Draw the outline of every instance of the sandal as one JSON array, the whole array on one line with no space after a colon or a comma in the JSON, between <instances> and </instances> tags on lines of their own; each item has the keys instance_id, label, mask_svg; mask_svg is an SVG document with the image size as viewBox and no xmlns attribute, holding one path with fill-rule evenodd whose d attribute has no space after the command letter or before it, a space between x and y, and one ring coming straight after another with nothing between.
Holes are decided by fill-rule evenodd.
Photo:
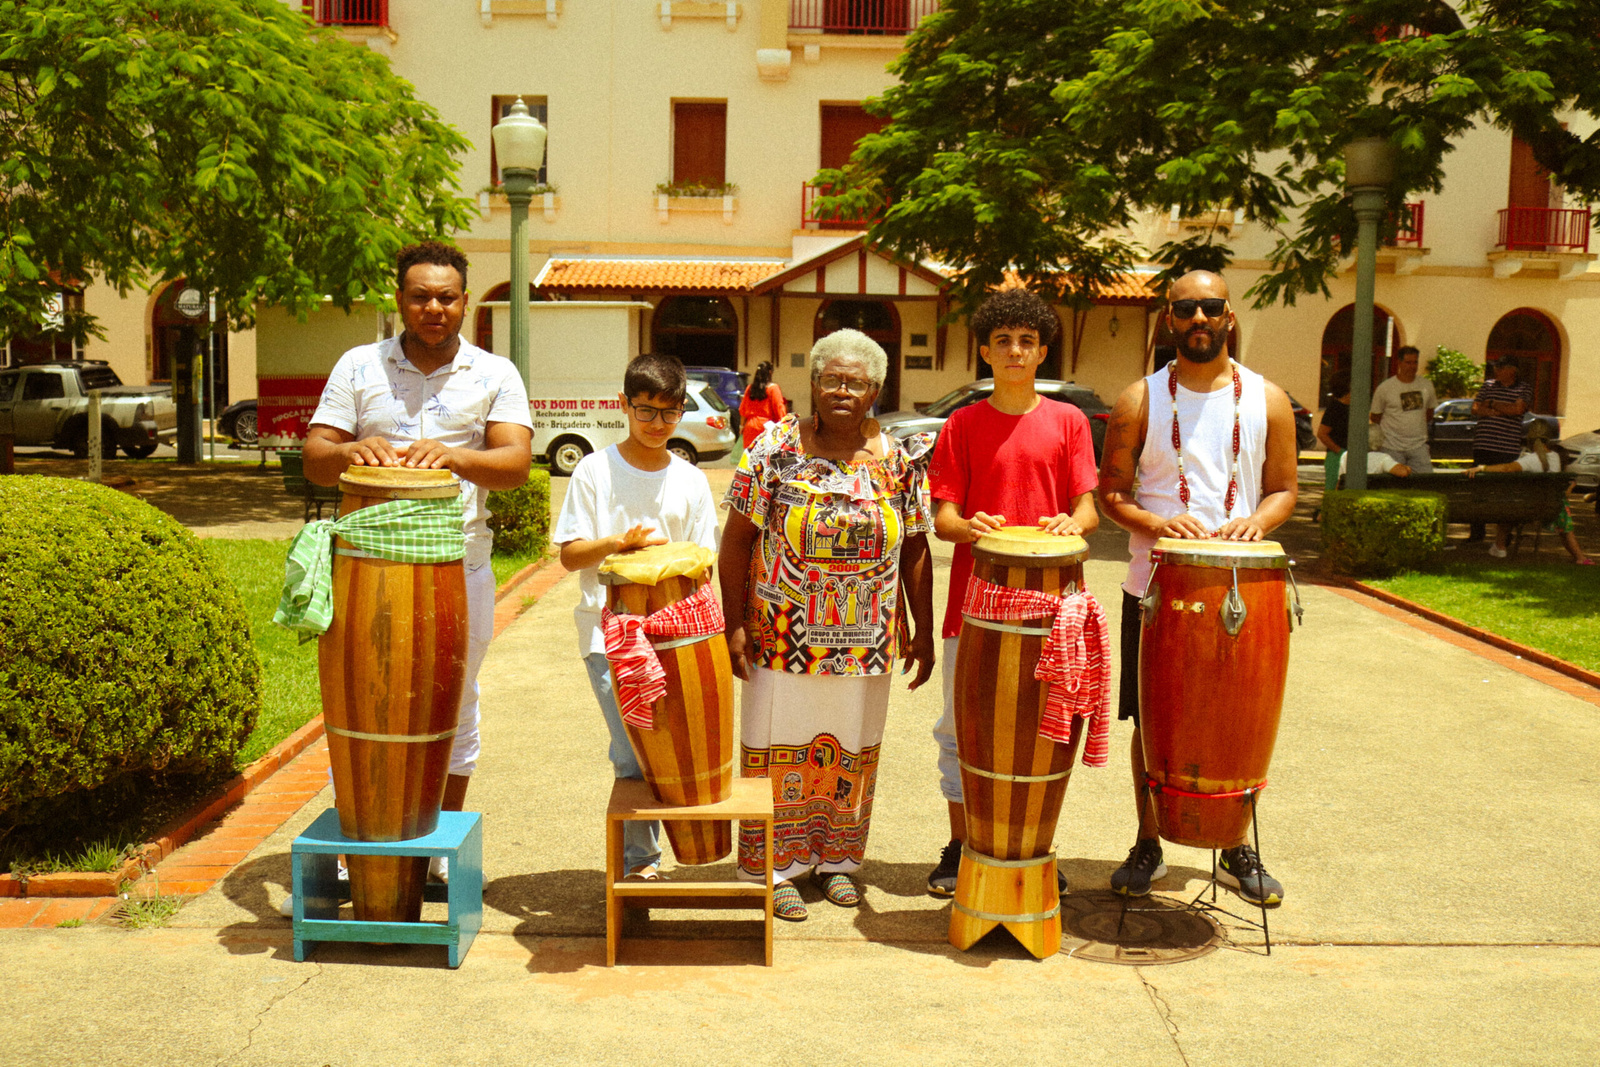
<instances>
[{"instance_id":1,"label":"sandal","mask_svg":"<svg viewBox=\"0 0 1600 1067\"><path fill-rule=\"evenodd\" d=\"M808 910L800 895L799 890L790 881L782 881L775 886L772 893L773 913L777 918L793 922L804 921L808 915Z\"/></svg>"},{"instance_id":2,"label":"sandal","mask_svg":"<svg viewBox=\"0 0 1600 1067\"><path fill-rule=\"evenodd\" d=\"M841 872L832 872L821 874L818 883L826 899L837 906L849 908L858 906L861 900L859 891L848 875Z\"/></svg>"},{"instance_id":3,"label":"sandal","mask_svg":"<svg viewBox=\"0 0 1600 1067\"><path fill-rule=\"evenodd\" d=\"M624 877L624 881L642 881L650 882L666 880L655 865L651 864L636 869Z\"/></svg>"}]
</instances>

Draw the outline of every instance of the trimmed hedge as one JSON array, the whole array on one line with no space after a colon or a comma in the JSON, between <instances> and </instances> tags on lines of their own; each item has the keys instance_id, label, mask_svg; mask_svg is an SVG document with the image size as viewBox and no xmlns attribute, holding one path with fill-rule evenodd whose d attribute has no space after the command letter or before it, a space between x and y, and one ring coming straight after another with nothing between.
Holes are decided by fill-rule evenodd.
<instances>
[{"instance_id":1,"label":"trimmed hedge","mask_svg":"<svg viewBox=\"0 0 1600 1067\"><path fill-rule=\"evenodd\" d=\"M158 775L226 772L254 726L261 707L261 670L239 594L189 532L158 510L116 490L80 481L32 476L0 477L0 828L49 820L59 804L81 807L85 792L124 797Z\"/></svg>"},{"instance_id":2,"label":"trimmed hedge","mask_svg":"<svg viewBox=\"0 0 1600 1067\"><path fill-rule=\"evenodd\" d=\"M497 554L519 555L526 554L542 555L548 549L551 520L550 511L550 474L546 469L535 467L524 485L515 489L489 492L487 501L490 517L487 524L494 534L493 551Z\"/></svg>"},{"instance_id":3,"label":"trimmed hedge","mask_svg":"<svg viewBox=\"0 0 1600 1067\"><path fill-rule=\"evenodd\" d=\"M1444 547L1447 502L1441 493L1394 490L1337 490L1326 494L1322 506L1322 540L1326 559L1335 571L1359 577L1381 577L1425 564Z\"/></svg>"}]
</instances>

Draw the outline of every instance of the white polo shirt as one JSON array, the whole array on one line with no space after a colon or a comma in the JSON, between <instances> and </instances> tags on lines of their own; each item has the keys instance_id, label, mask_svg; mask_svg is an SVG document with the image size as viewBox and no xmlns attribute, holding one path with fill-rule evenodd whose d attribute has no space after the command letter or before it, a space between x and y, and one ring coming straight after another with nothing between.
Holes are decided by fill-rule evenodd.
<instances>
[{"instance_id":1,"label":"white polo shirt","mask_svg":"<svg viewBox=\"0 0 1600 1067\"><path fill-rule=\"evenodd\" d=\"M349 350L339 360L330 375L311 421L354 434L357 440L379 435L398 448L427 438L453 448L484 449L487 424L494 422L532 427L525 385L510 361L462 341L453 360L426 376L405 358L399 336ZM493 537L487 526L487 490L463 478L462 495L465 514L466 566L473 571L489 561Z\"/></svg>"}]
</instances>

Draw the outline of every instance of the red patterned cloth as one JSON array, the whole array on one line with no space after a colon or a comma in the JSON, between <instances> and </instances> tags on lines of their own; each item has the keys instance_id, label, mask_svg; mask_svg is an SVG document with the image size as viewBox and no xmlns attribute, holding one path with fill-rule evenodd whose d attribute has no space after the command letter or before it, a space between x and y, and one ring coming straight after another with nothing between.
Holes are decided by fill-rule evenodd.
<instances>
[{"instance_id":1,"label":"red patterned cloth","mask_svg":"<svg viewBox=\"0 0 1600 1067\"><path fill-rule=\"evenodd\" d=\"M666 674L648 637L664 639L710 637L724 632L724 614L711 582L705 582L696 593L647 616L616 615L607 608L602 609L602 622L607 659L615 674L618 703L624 722L641 729L653 729L653 704L666 694Z\"/></svg>"},{"instance_id":2,"label":"red patterned cloth","mask_svg":"<svg viewBox=\"0 0 1600 1067\"><path fill-rule=\"evenodd\" d=\"M1059 743L1069 742L1074 715L1091 718L1081 762L1087 766L1105 766L1109 753L1110 693L1109 627L1101 606L1093 595L1085 591L1062 596L996 585L974 576L970 577L962 607L963 615L990 621L1015 621L1044 618L1052 619L1051 631L1034 672L1036 678L1049 684L1045 711L1040 724L1039 735Z\"/></svg>"}]
</instances>

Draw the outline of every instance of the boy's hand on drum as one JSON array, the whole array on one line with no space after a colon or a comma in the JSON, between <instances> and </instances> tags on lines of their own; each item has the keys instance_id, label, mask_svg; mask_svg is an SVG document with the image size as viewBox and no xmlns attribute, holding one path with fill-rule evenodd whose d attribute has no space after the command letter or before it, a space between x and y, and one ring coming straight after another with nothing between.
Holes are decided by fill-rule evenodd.
<instances>
[{"instance_id":1,"label":"boy's hand on drum","mask_svg":"<svg viewBox=\"0 0 1600 1067\"><path fill-rule=\"evenodd\" d=\"M1054 516L1041 516L1039 520L1039 527L1048 533L1060 536L1081 536L1083 532L1081 525L1074 519L1070 513L1061 513Z\"/></svg>"},{"instance_id":2,"label":"boy's hand on drum","mask_svg":"<svg viewBox=\"0 0 1600 1067\"><path fill-rule=\"evenodd\" d=\"M990 515L981 511L975 513L968 521L969 541L974 541L980 537L996 532L1006 525L1006 517L1002 515Z\"/></svg>"},{"instance_id":3,"label":"boy's hand on drum","mask_svg":"<svg viewBox=\"0 0 1600 1067\"><path fill-rule=\"evenodd\" d=\"M749 665L746 656L747 637L744 624L726 628L725 632L732 673L740 679L747 682L751 681Z\"/></svg>"},{"instance_id":4,"label":"boy's hand on drum","mask_svg":"<svg viewBox=\"0 0 1600 1067\"><path fill-rule=\"evenodd\" d=\"M914 691L930 679L935 665L934 639L930 630L916 634L912 640L902 668L902 675L911 671L912 664L916 665L916 674L908 688Z\"/></svg>"},{"instance_id":5,"label":"boy's hand on drum","mask_svg":"<svg viewBox=\"0 0 1600 1067\"><path fill-rule=\"evenodd\" d=\"M400 451L404 458L403 465L409 468L433 469L452 468L452 449L437 441L430 439L419 439Z\"/></svg>"},{"instance_id":6,"label":"boy's hand on drum","mask_svg":"<svg viewBox=\"0 0 1600 1067\"><path fill-rule=\"evenodd\" d=\"M618 545L616 552L634 551L649 546L668 544L668 538L656 533L652 527L645 524L638 524L617 537Z\"/></svg>"},{"instance_id":7,"label":"boy's hand on drum","mask_svg":"<svg viewBox=\"0 0 1600 1067\"><path fill-rule=\"evenodd\" d=\"M1215 535L1218 539L1238 541L1263 541L1266 532L1259 522L1251 518L1232 519L1220 528Z\"/></svg>"},{"instance_id":8,"label":"boy's hand on drum","mask_svg":"<svg viewBox=\"0 0 1600 1067\"><path fill-rule=\"evenodd\" d=\"M1188 513L1184 513L1166 520L1154 533L1157 538L1203 539L1213 536L1196 517Z\"/></svg>"},{"instance_id":9,"label":"boy's hand on drum","mask_svg":"<svg viewBox=\"0 0 1600 1067\"><path fill-rule=\"evenodd\" d=\"M386 467L401 465L401 453L397 452L387 439L381 436L374 436L351 442L347 445L349 464L355 466Z\"/></svg>"}]
</instances>

